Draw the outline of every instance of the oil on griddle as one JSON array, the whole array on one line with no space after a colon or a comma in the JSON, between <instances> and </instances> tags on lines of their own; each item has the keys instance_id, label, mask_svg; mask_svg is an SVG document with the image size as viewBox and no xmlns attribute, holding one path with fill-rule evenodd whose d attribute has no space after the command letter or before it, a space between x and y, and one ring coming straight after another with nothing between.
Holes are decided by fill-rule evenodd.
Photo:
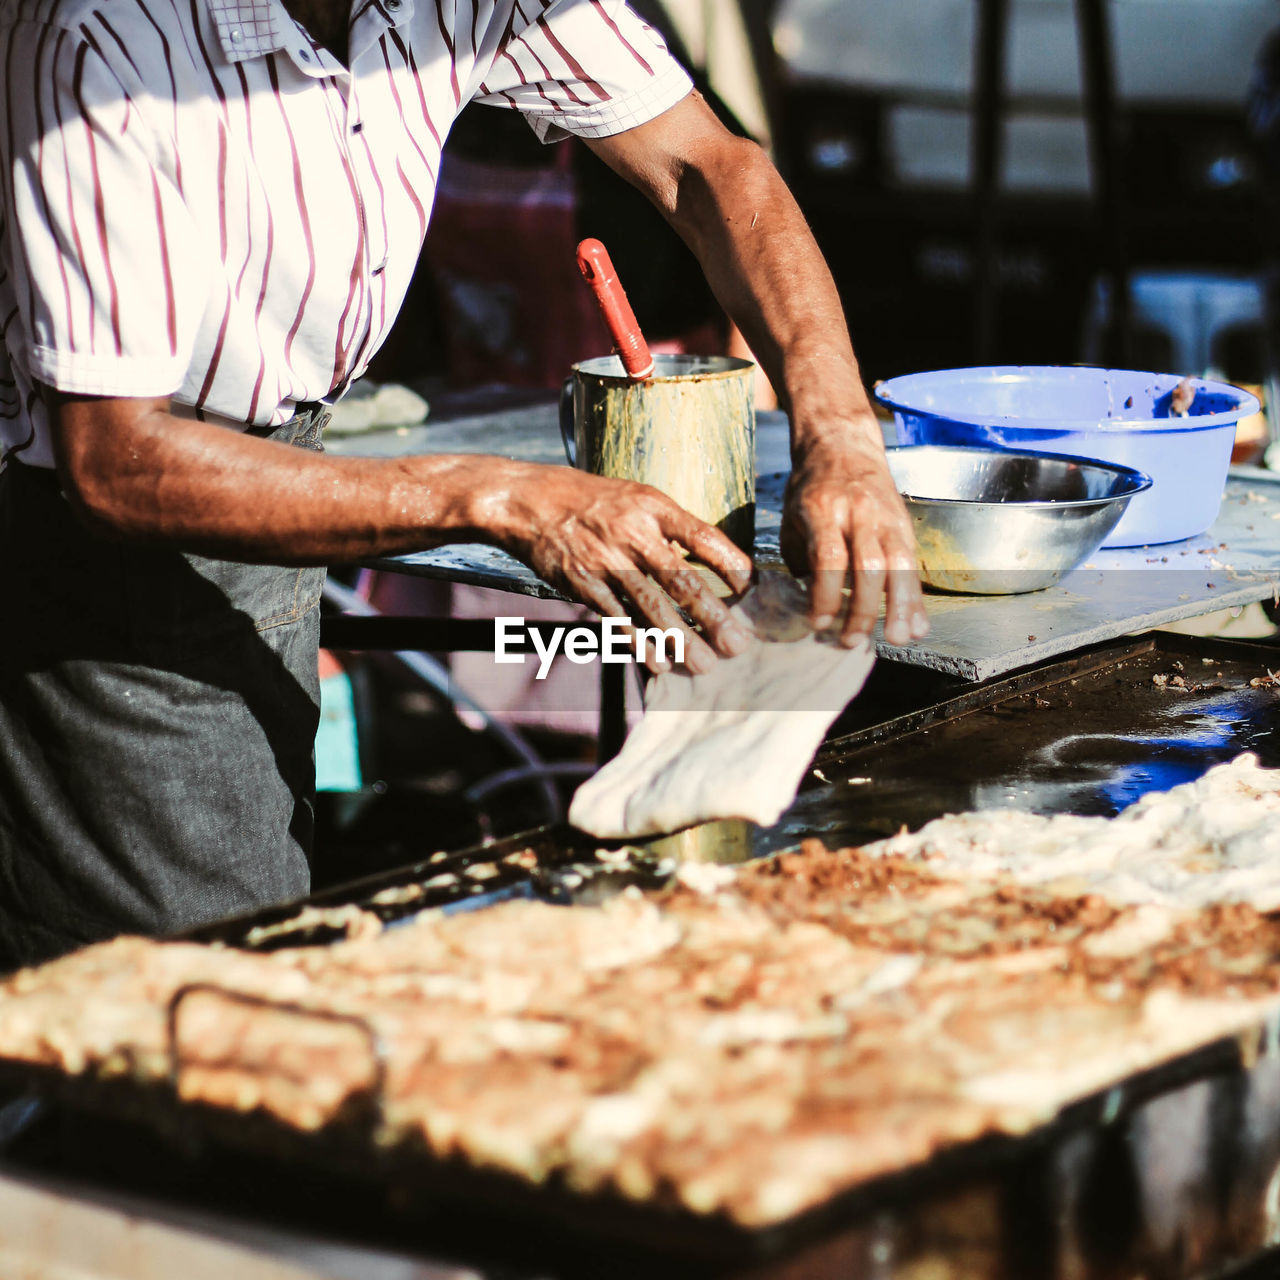
<instances>
[{"instance_id":1,"label":"oil on griddle","mask_svg":"<svg viewBox=\"0 0 1280 1280\"><path fill-rule=\"evenodd\" d=\"M1043 683L917 731L870 741L859 732L831 743L820 757L809 785L775 828L756 839L757 853L786 848L804 836L817 836L830 847L862 843L919 826L944 814L1008 807L1037 813L1115 816L1148 792L1169 790L1246 751L1256 752L1264 766L1280 767L1280 684L1268 674L1280 671L1280 651L1273 647L1168 636L1146 650L1088 672Z\"/></svg>"}]
</instances>

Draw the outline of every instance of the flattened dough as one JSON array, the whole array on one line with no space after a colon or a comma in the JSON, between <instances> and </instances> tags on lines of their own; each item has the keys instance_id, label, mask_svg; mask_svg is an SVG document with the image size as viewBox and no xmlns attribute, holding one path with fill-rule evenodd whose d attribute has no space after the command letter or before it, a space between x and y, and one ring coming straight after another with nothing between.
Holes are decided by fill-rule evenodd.
<instances>
[{"instance_id":1,"label":"flattened dough","mask_svg":"<svg viewBox=\"0 0 1280 1280\"><path fill-rule=\"evenodd\" d=\"M1035 886L1069 882L1116 903L1158 906L1182 910L1207 908L1219 903L1245 902L1261 912L1280 910L1280 770L1264 769L1255 754L1245 753L1168 792L1150 792L1115 818L1061 814L1050 816L1000 809L951 815L932 821L919 830L868 846L869 854L900 856L921 861L937 874L964 880L1009 877L1021 885Z\"/></svg>"},{"instance_id":2,"label":"flattened dough","mask_svg":"<svg viewBox=\"0 0 1280 1280\"><path fill-rule=\"evenodd\" d=\"M850 650L839 645L837 628L814 634L806 619L808 602L803 589L783 573L768 573L732 610L758 637L748 650L737 657L719 660L705 676L672 670L650 681L644 715L618 756L578 789L568 813L570 823L600 838L630 838L665 833L715 819L744 818L766 826L775 822L795 795L804 772L832 721L861 689L875 661L869 640Z\"/></svg>"}]
</instances>

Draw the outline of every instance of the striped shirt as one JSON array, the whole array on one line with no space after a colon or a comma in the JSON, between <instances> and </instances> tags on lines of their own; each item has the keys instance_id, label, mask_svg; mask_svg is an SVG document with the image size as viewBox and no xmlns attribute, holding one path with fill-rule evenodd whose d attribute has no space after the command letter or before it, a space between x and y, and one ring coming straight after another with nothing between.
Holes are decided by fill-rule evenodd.
<instances>
[{"instance_id":1,"label":"striped shirt","mask_svg":"<svg viewBox=\"0 0 1280 1280\"><path fill-rule=\"evenodd\" d=\"M278 0L0 0L0 448L46 467L53 461L38 382L81 395L171 397L177 411L231 424L278 425L303 401L335 398L363 371L391 325L410 281L430 215L443 141L462 106L473 100L519 109L541 138L609 136L653 118L686 96L691 83L655 34L619 0L353 0L348 70L309 37Z\"/></svg>"}]
</instances>

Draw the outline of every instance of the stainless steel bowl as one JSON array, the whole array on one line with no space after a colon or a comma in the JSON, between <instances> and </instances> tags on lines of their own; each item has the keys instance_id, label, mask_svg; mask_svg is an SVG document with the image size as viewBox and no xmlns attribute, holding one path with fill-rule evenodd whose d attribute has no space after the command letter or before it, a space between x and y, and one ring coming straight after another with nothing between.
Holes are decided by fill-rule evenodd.
<instances>
[{"instance_id":1,"label":"stainless steel bowl","mask_svg":"<svg viewBox=\"0 0 1280 1280\"><path fill-rule=\"evenodd\" d=\"M945 446L902 446L888 449L890 470L914 520L923 582L944 591L978 594L1015 594L1049 587L1095 552L1122 517L1131 499L1151 486L1151 480L1140 472L1110 463L1060 455Z\"/></svg>"}]
</instances>

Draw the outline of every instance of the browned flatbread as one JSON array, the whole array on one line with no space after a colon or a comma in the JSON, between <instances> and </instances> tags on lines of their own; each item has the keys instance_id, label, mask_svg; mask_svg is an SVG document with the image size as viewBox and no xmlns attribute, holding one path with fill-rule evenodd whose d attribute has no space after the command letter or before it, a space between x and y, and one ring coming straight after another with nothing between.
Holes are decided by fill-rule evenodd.
<instances>
[{"instance_id":1,"label":"browned flatbread","mask_svg":"<svg viewBox=\"0 0 1280 1280\"><path fill-rule=\"evenodd\" d=\"M380 1144L412 1143L538 1183L556 1174L581 1191L606 1190L644 1202L726 1214L748 1227L776 1223L863 1181L923 1161L941 1148L992 1133L1022 1133L1052 1118L1064 1105L1211 1040L1255 1028L1280 1006L1280 920L1238 902L1195 907L1120 902L1059 884L1025 885L998 871L985 879L957 878L933 855L860 850L829 852L816 843L738 872L712 893L682 885L654 899L631 891L601 907L565 909L525 902L449 917L427 914L405 927L325 946L258 954L124 938L16 976L0 988L0 1055L73 1072L167 1080L166 1003L183 984L208 981L246 996L332 1014L322 1019L197 991L179 1007L180 1095L237 1111L263 1109L302 1130L323 1128L380 1082ZM380 1080L367 1024L383 1047L386 1079Z\"/></svg>"}]
</instances>

